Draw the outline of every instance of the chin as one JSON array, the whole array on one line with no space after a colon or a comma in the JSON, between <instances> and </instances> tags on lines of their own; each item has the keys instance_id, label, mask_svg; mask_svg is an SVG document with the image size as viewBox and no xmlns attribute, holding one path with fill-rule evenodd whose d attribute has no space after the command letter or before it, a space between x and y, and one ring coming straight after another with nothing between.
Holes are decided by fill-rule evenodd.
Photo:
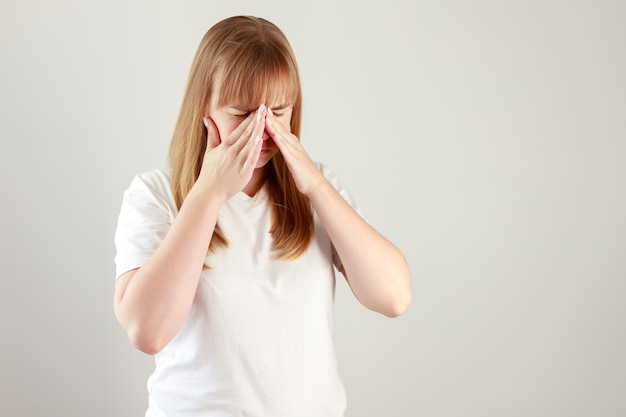
<instances>
[{"instance_id":1,"label":"chin","mask_svg":"<svg viewBox=\"0 0 626 417\"><path fill-rule=\"evenodd\" d=\"M268 164L277 152L271 152L270 150L270 152L264 155L263 154L260 156L255 168L261 168Z\"/></svg>"}]
</instances>

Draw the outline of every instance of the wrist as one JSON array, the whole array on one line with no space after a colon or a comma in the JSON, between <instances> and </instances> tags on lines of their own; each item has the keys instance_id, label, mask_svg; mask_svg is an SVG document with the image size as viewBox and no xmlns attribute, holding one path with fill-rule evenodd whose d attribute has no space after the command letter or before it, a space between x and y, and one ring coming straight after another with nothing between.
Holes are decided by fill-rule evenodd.
<instances>
[{"instance_id":1,"label":"wrist","mask_svg":"<svg viewBox=\"0 0 626 417\"><path fill-rule=\"evenodd\" d=\"M226 196L220 195L221 194L208 189L201 189L195 184L183 201L183 206L193 206L202 208L210 211L211 209L219 211L219 209L227 200Z\"/></svg>"},{"instance_id":2,"label":"wrist","mask_svg":"<svg viewBox=\"0 0 626 417\"><path fill-rule=\"evenodd\" d=\"M322 175L321 178L312 186L304 193L312 202L314 199L325 198L331 192L335 190L329 181Z\"/></svg>"}]
</instances>

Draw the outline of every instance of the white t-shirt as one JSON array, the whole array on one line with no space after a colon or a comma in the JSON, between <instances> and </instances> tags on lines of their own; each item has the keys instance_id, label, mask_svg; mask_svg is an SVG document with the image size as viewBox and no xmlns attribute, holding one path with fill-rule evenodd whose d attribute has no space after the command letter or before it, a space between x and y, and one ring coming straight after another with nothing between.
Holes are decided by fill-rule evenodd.
<instances>
[{"instance_id":1,"label":"white t-shirt","mask_svg":"<svg viewBox=\"0 0 626 417\"><path fill-rule=\"evenodd\" d=\"M190 312L181 330L162 351L155 355L156 369L148 380L149 404L146 416L199 417L267 416L274 417L341 417L346 407L345 391L338 375L332 333L335 272L333 265L339 267L340 261L319 219L314 215L315 234L306 253L294 261L274 260L270 233L271 217L266 191L262 190L252 198L241 191L221 207L218 221L230 245L207 255L207 262L212 268L203 270ZM156 170L136 176L125 193L115 236L117 277L130 270L142 266L156 250L178 213L167 173ZM349 203L356 208L354 201L332 172L325 165L317 164L322 172Z\"/></svg>"}]
</instances>

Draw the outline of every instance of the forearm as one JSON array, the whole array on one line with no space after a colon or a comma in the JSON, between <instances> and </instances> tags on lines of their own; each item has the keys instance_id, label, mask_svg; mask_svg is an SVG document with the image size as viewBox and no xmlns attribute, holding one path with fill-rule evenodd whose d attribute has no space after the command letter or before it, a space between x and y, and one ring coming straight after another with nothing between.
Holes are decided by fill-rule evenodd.
<instances>
[{"instance_id":1,"label":"forearm","mask_svg":"<svg viewBox=\"0 0 626 417\"><path fill-rule=\"evenodd\" d=\"M181 208L179 213L163 241L149 260L128 277L119 277L116 292L115 308L118 319L128 333L131 340L139 349L148 353L159 351L181 328L187 316L193 301L221 204L205 196L197 196L190 193Z\"/></svg>"},{"instance_id":2,"label":"forearm","mask_svg":"<svg viewBox=\"0 0 626 417\"><path fill-rule=\"evenodd\" d=\"M388 240L361 218L358 214L332 186L328 181L324 181L308 195L343 264L343 269L352 291L362 304L371 309L391 317L401 314L407 309L411 301L411 287L409 267L403 254Z\"/></svg>"}]
</instances>

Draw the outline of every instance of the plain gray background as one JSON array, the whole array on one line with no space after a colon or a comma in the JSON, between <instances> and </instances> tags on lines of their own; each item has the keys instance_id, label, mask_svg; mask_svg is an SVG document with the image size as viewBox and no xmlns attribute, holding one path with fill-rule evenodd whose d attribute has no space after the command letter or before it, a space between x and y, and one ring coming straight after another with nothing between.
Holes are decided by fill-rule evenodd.
<instances>
[{"instance_id":1,"label":"plain gray background","mask_svg":"<svg viewBox=\"0 0 626 417\"><path fill-rule=\"evenodd\" d=\"M299 60L304 90L303 143L313 157L332 166L356 196L370 222L404 251L412 268L415 299L407 314L391 321L358 305L344 281L338 281L336 304L336 340L340 369L348 394L347 417L412 416L626 416L626 40L626 7L622 1L375 1L371 3L323 1L153 1L3 0L0 6L1 214L0 416L94 417L141 416L147 405L145 385L153 359L133 349L113 316L114 256L113 235L123 192L134 174L163 165L193 54L204 32L220 19L239 13L270 18L286 32Z\"/></svg>"}]
</instances>

